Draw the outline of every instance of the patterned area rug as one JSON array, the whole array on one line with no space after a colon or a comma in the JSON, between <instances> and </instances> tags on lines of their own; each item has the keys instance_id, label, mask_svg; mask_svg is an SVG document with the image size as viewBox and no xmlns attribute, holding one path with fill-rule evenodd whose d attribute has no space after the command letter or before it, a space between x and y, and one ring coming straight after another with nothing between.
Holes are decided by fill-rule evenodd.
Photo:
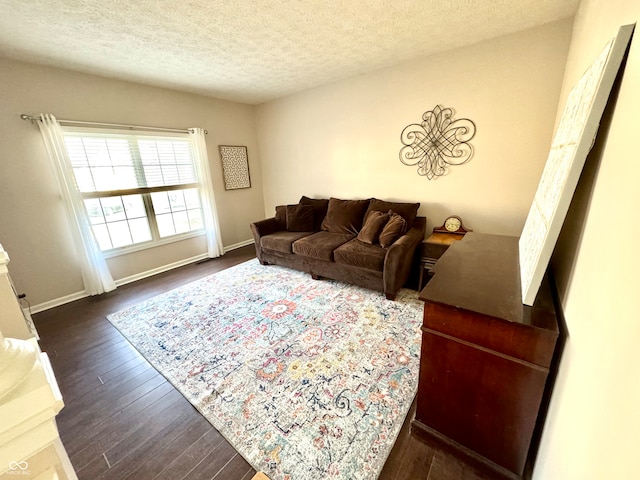
<instances>
[{"instance_id":1,"label":"patterned area rug","mask_svg":"<svg viewBox=\"0 0 640 480\"><path fill-rule=\"evenodd\" d=\"M422 304L415 291L401 289L395 301L389 301L380 293L329 280L312 280L309 275L276 266L261 266L255 259L164 294L107 317L123 334L228 440L255 469L264 471L272 480L363 479L377 478L394 443L415 395L418 379Z\"/></svg>"}]
</instances>

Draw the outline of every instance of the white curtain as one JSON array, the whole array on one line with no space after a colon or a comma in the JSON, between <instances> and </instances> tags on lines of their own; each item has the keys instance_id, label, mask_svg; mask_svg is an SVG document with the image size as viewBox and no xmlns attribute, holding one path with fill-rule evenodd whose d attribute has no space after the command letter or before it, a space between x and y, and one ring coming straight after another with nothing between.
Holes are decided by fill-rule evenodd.
<instances>
[{"instance_id":1,"label":"white curtain","mask_svg":"<svg viewBox=\"0 0 640 480\"><path fill-rule=\"evenodd\" d=\"M216 205L205 140L205 131L201 128L189 128L196 158L196 162L200 184L200 190L202 201L202 208L207 238L208 255L211 258L219 257L224 253Z\"/></svg>"},{"instance_id":2,"label":"white curtain","mask_svg":"<svg viewBox=\"0 0 640 480\"><path fill-rule=\"evenodd\" d=\"M106 264L104 257L97 244L92 233L90 223L82 199L78 193L76 188L72 169L60 125L54 116L49 114L41 114L38 123L41 132L49 155L53 164L59 184L63 200L71 226L71 231L76 251L80 257L81 271L86 292L90 295L95 295L114 290L116 286Z\"/></svg>"}]
</instances>

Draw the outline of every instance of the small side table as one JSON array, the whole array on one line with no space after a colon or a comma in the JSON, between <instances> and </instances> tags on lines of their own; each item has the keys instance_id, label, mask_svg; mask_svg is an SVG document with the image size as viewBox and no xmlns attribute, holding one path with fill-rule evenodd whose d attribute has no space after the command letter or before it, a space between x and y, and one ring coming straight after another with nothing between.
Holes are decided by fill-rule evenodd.
<instances>
[{"instance_id":1,"label":"small side table","mask_svg":"<svg viewBox=\"0 0 640 480\"><path fill-rule=\"evenodd\" d=\"M453 242L460 240L464 237L464 234L454 233L433 233L427 239L422 242L421 249L420 264L419 287L419 291L423 289L424 271L428 274L430 270Z\"/></svg>"}]
</instances>

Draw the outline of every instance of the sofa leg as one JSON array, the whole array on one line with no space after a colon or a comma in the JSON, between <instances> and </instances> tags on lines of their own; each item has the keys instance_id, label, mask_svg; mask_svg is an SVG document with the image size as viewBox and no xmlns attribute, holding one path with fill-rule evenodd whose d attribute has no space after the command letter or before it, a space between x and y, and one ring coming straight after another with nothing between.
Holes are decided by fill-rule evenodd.
<instances>
[{"instance_id":1,"label":"sofa leg","mask_svg":"<svg viewBox=\"0 0 640 480\"><path fill-rule=\"evenodd\" d=\"M260 260L259 258L259 263L264 266L264 265L268 265L270 264L266 261Z\"/></svg>"},{"instance_id":2,"label":"sofa leg","mask_svg":"<svg viewBox=\"0 0 640 480\"><path fill-rule=\"evenodd\" d=\"M393 301L395 300L396 295L391 293L385 292L386 299Z\"/></svg>"},{"instance_id":3,"label":"sofa leg","mask_svg":"<svg viewBox=\"0 0 640 480\"><path fill-rule=\"evenodd\" d=\"M315 274L311 274L311 278L314 280L319 280L320 278L320 276Z\"/></svg>"}]
</instances>

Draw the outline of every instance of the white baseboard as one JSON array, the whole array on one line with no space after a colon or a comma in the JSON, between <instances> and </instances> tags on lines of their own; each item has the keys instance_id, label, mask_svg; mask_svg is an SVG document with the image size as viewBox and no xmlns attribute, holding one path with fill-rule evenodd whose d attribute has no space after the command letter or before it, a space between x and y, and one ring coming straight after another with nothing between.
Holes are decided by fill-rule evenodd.
<instances>
[{"instance_id":1,"label":"white baseboard","mask_svg":"<svg viewBox=\"0 0 640 480\"><path fill-rule=\"evenodd\" d=\"M45 302L35 305L30 306L30 310L31 314L35 314L42 311L46 310L68 303L90 296L85 291L81 291L61 297Z\"/></svg>"},{"instance_id":2,"label":"white baseboard","mask_svg":"<svg viewBox=\"0 0 640 480\"><path fill-rule=\"evenodd\" d=\"M224 253L226 253L229 251L246 246L253 244L254 244L254 239L250 239L245 241L234 244L227 247L224 247Z\"/></svg>"},{"instance_id":3,"label":"white baseboard","mask_svg":"<svg viewBox=\"0 0 640 480\"><path fill-rule=\"evenodd\" d=\"M143 279L155 275L192 263L202 260L208 257L207 254L202 254L168 264L120 279L115 281L116 287L117 287Z\"/></svg>"},{"instance_id":4,"label":"white baseboard","mask_svg":"<svg viewBox=\"0 0 640 480\"><path fill-rule=\"evenodd\" d=\"M114 281L117 287L146 278L186 265L208 258L207 254L202 254L196 256L168 264L127 277ZM90 295L83 291L61 297L29 307L32 314L33 314L84 298ZM252 239L246 241L237 243L224 248L224 253L255 243Z\"/></svg>"}]
</instances>

